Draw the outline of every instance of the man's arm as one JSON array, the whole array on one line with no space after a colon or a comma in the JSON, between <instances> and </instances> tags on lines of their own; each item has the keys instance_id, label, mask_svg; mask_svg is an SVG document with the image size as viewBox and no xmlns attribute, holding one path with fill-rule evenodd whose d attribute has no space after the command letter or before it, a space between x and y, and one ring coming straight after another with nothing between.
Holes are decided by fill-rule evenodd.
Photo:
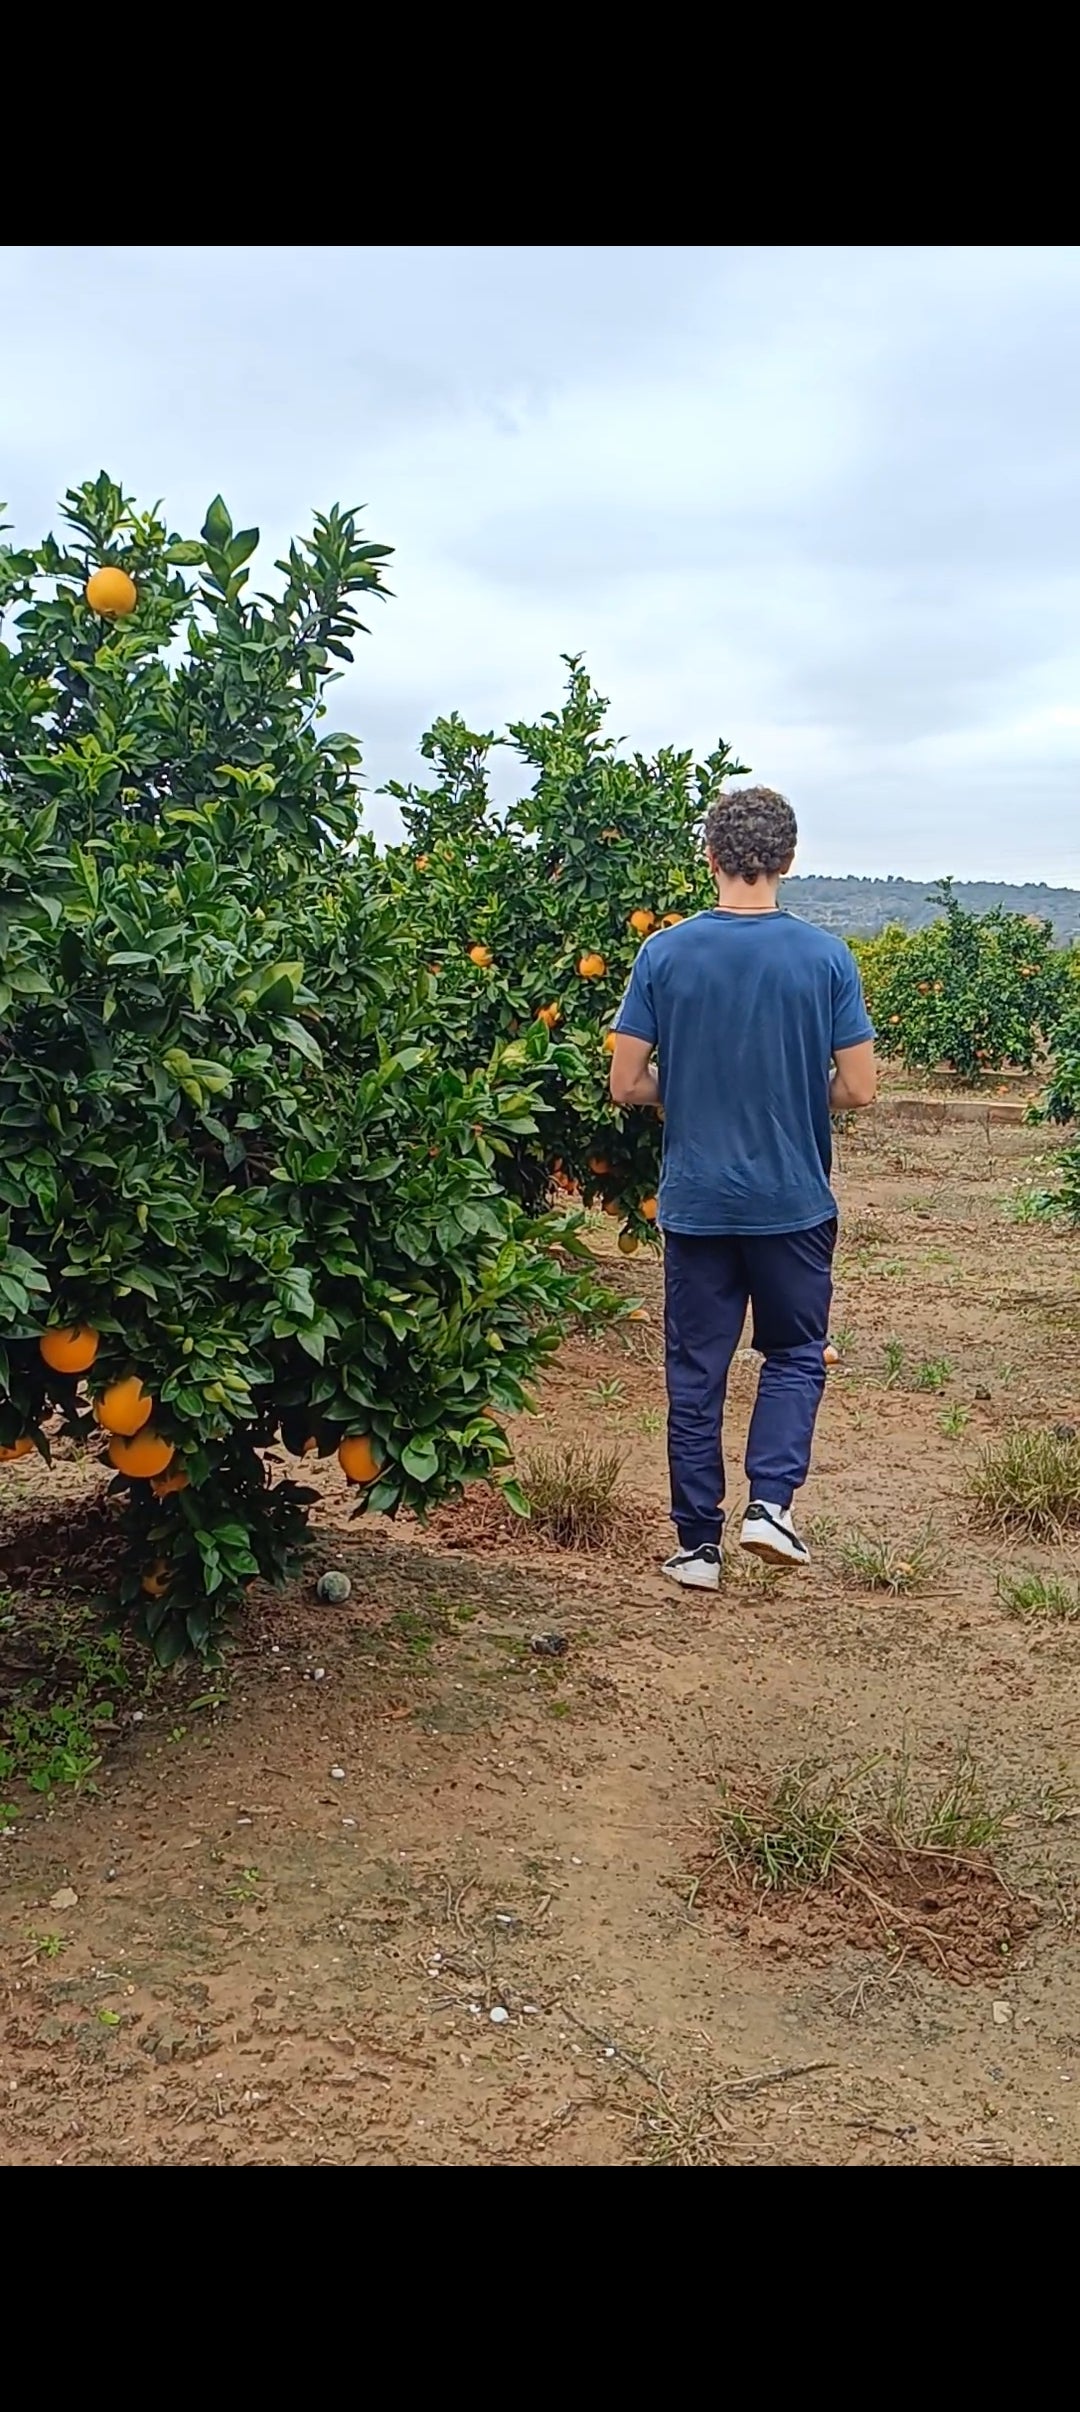
<instances>
[{"instance_id":1,"label":"man's arm","mask_svg":"<svg viewBox=\"0 0 1080 2412\"><path fill-rule=\"evenodd\" d=\"M653 1041L616 1032L616 1044L612 1055L609 1086L613 1102L622 1107L646 1107L659 1105L660 1096L657 1072L652 1061Z\"/></svg>"},{"instance_id":2,"label":"man's arm","mask_svg":"<svg viewBox=\"0 0 1080 2412\"><path fill-rule=\"evenodd\" d=\"M830 1083L830 1110L835 1113L862 1109L874 1104L877 1088L877 1070L873 1040L867 1040L849 1047L836 1050L835 1066Z\"/></svg>"}]
</instances>

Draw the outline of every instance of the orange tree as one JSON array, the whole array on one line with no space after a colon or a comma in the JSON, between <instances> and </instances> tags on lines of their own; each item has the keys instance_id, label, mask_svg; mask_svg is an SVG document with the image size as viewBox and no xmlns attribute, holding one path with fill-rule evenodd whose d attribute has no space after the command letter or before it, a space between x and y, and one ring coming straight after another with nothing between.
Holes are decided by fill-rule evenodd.
<instances>
[{"instance_id":1,"label":"orange tree","mask_svg":"<svg viewBox=\"0 0 1080 2412\"><path fill-rule=\"evenodd\" d=\"M1054 946L1050 924L998 907L978 916L963 909L946 880L936 895L943 908L940 919L906 937L886 931L864 954L881 950L869 983L873 1011L883 1049L913 1067L929 1069L943 1063L963 1077L974 1078L1010 1065L1029 1071L1045 1043L1053 1037L1072 986L1066 953Z\"/></svg>"},{"instance_id":2,"label":"orange tree","mask_svg":"<svg viewBox=\"0 0 1080 2412\"><path fill-rule=\"evenodd\" d=\"M387 851L382 873L407 947L412 948L449 1061L485 1062L493 1079L518 1072L539 1085L536 1128L498 1136L504 1180L533 1209L554 1191L574 1189L619 1217L627 1251L651 1231L659 1164L657 1118L616 1112L608 1095L609 1033L638 947L653 930L713 900L700 842L700 819L726 775L742 771L723 743L699 766L689 752L623 757L604 730L605 706L577 657L567 657L569 676L563 708L509 729L510 743L534 776L525 795L503 813L492 804L488 777L493 734L470 732L457 715L438 721L422 741L422 753L436 767L433 787L391 785L402 814L406 842Z\"/></svg>"},{"instance_id":3,"label":"orange tree","mask_svg":"<svg viewBox=\"0 0 1080 2412\"><path fill-rule=\"evenodd\" d=\"M603 1311L595 1286L505 1192L495 1152L532 1134L531 1091L425 1036L426 982L403 977L399 920L358 824L358 747L318 727L334 662L350 659L364 597L379 596L386 548L363 543L353 513L331 510L281 564L276 598L245 593L257 530L236 532L219 498L198 541L179 541L105 477L67 496L63 539L0 554L0 866L0 1459L48 1446L55 1421L106 1451L127 1506L123 1596L142 1610L162 1658L206 1644L251 1577L279 1573L312 1494L294 1480L271 1481L266 1446L336 1451L369 1508L423 1507L467 1480L505 1469L510 1454L497 1418L524 1403L526 1383L573 1313Z\"/></svg>"}]
</instances>

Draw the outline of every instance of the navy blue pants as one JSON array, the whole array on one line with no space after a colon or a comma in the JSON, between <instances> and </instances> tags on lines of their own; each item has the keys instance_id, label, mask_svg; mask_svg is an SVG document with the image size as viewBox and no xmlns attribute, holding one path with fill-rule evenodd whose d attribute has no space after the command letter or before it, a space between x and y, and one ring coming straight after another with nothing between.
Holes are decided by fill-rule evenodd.
<instances>
[{"instance_id":1,"label":"navy blue pants","mask_svg":"<svg viewBox=\"0 0 1080 2412\"><path fill-rule=\"evenodd\" d=\"M753 1345L765 1357L747 1443L746 1468L751 1497L787 1507L808 1474L815 1422L825 1383L824 1350L828 1335L837 1222L835 1216L809 1230L780 1235L700 1236L665 1232L665 1326L669 1461L673 1520L682 1546L692 1548L720 1540L725 1492L722 1425L728 1371L741 1336L748 1304L753 1308Z\"/></svg>"}]
</instances>

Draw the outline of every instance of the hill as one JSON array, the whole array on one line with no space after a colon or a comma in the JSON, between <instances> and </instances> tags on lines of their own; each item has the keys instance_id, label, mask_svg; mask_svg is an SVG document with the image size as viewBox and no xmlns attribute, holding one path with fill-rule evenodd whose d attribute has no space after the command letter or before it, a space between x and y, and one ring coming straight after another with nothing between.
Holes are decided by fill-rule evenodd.
<instances>
[{"instance_id":1,"label":"hill","mask_svg":"<svg viewBox=\"0 0 1080 2412\"><path fill-rule=\"evenodd\" d=\"M922 928L938 917L940 908L933 902L934 879L923 882L894 877L849 877L793 876L783 884L783 903L805 918L848 937L870 936L892 923L911 929ZM1080 939L1080 890L1050 887L1044 883L955 882L954 893L966 909L981 914L996 905L1049 920L1060 943Z\"/></svg>"}]
</instances>

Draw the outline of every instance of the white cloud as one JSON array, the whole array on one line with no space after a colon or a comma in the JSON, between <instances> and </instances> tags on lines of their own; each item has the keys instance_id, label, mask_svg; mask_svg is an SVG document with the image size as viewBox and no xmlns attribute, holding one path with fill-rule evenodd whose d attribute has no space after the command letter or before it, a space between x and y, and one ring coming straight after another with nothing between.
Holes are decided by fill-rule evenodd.
<instances>
[{"instance_id":1,"label":"white cloud","mask_svg":"<svg viewBox=\"0 0 1080 2412\"><path fill-rule=\"evenodd\" d=\"M396 593L336 694L335 712L365 738L371 780L408 773L422 726L455 705L480 727L534 714L558 698L561 652L581 649L633 745L730 743L797 802L805 867L1078 879L1080 457L1074 435L1080 384L1080 251L1076 247L398 248L11 247L0 259L6 366L0 412L8 486L21 535L39 532L65 486L105 465L148 501L164 494L172 523L192 527L219 486L239 520L263 526L262 569L317 504L364 501L370 534L398 546L390 577Z\"/></svg>"}]
</instances>

